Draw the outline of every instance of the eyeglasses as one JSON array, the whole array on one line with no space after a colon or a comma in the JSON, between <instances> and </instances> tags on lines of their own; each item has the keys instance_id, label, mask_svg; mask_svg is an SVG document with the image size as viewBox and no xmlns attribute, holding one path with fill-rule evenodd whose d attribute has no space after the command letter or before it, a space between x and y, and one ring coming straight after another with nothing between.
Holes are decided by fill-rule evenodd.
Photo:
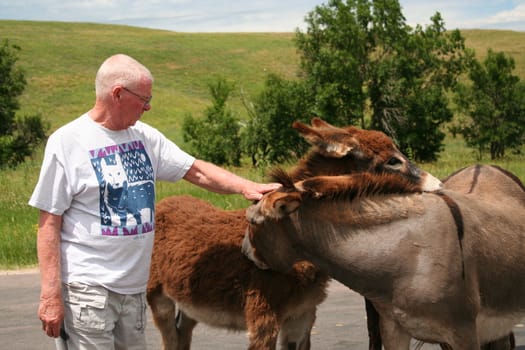
<instances>
[{"instance_id":1,"label":"eyeglasses","mask_svg":"<svg viewBox=\"0 0 525 350\"><path fill-rule=\"evenodd\" d=\"M150 97L143 96L136 93L125 87L123 87L121 88L133 95L137 97L144 102L144 106L149 105L151 101L153 97L154 96L148 96Z\"/></svg>"}]
</instances>

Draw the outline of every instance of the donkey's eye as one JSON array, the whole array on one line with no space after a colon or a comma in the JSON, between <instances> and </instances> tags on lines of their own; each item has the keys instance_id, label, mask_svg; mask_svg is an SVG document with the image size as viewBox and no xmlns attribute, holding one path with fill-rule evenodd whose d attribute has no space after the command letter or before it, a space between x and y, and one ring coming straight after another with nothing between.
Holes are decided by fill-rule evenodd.
<instances>
[{"instance_id":1,"label":"donkey's eye","mask_svg":"<svg viewBox=\"0 0 525 350\"><path fill-rule=\"evenodd\" d=\"M391 166L398 166L402 164L402 162L399 158L395 157L391 157L387 162L386 165Z\"/></svg>"}]
</instances>

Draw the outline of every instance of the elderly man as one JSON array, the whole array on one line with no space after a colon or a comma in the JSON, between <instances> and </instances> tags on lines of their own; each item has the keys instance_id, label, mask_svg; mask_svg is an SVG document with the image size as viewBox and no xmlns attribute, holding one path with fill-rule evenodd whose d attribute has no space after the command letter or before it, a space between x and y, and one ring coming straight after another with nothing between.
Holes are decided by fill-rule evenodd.
<instances>
[{"instance_id":1,"label":"elderly man","mask_svg":"<svg viewBox=\"0 0 525 350\"><path fill-rule=\"evenodd\" d=\"M96 102L91 110L54 132L48 140L39 180L28 204L40 209L37 246L41 278L39 314L44 330L48 336L57 338L62 333L69 349L146 349L144 332L146 309L145 294L153 242L156 180L176 181L182 179L209 190L226 194L242 194L247 200L255 200L279 185L255 183L205 161L196 159L183 151L156 129L140 121L143 113L151 109L153 76L146 67L127 55L117 54L105 60L96 74Z\"/></svg>"}]
</instances>

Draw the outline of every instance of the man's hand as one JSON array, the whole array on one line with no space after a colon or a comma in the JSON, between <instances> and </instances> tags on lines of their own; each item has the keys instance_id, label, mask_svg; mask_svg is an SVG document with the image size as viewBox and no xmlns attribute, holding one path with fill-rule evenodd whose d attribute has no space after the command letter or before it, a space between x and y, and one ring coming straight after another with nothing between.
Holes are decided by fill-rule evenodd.
<instances>
[{"instance_id":1,"label":"man's hand","mask_svg":"<svg viewBox=\"0 0 525 350\"><path fill-rule=\"evenodd\" d=\"M270 192L277 189L281 187L281 184L277 183L270 183L266 184L256 183L252 183L251 186L247 187L242 193L244 197L248 200L260 200L263 196L264 193Z\"/></svg>"},{"instance_id":2,"label":"man's hand","mask_svg":"<svg viewBox=\"0 0 525 350\"><path fill-rule=\"evenodd\" d=\"M41 298L38 311L38 315L42 323L42 327L44 331L50 337L57 338L60 334L60 328L64 318L64 309L63 304L60 298Z\"/></svg>"}]
</instances>

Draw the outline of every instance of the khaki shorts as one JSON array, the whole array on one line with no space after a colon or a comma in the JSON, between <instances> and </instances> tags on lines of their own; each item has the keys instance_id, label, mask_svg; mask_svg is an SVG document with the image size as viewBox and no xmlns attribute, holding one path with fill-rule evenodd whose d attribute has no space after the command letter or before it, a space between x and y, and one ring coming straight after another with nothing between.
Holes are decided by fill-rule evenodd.
<instances>
[{"instance_id":1,"label":"khaki shorts","mask_svg":"<svg viewBox=\"0 0 525 350\"><path fill-rule=\"evenodd\" d=\"M67 350L86 349L102 350L138 349L142 350L146 349L145 329L146 321L146 308L145 293L126 295L115 293L99 286L90 286L76 282L62 285L65 313L64 328L67 335Z\"/></svg>"}]
</instances>

